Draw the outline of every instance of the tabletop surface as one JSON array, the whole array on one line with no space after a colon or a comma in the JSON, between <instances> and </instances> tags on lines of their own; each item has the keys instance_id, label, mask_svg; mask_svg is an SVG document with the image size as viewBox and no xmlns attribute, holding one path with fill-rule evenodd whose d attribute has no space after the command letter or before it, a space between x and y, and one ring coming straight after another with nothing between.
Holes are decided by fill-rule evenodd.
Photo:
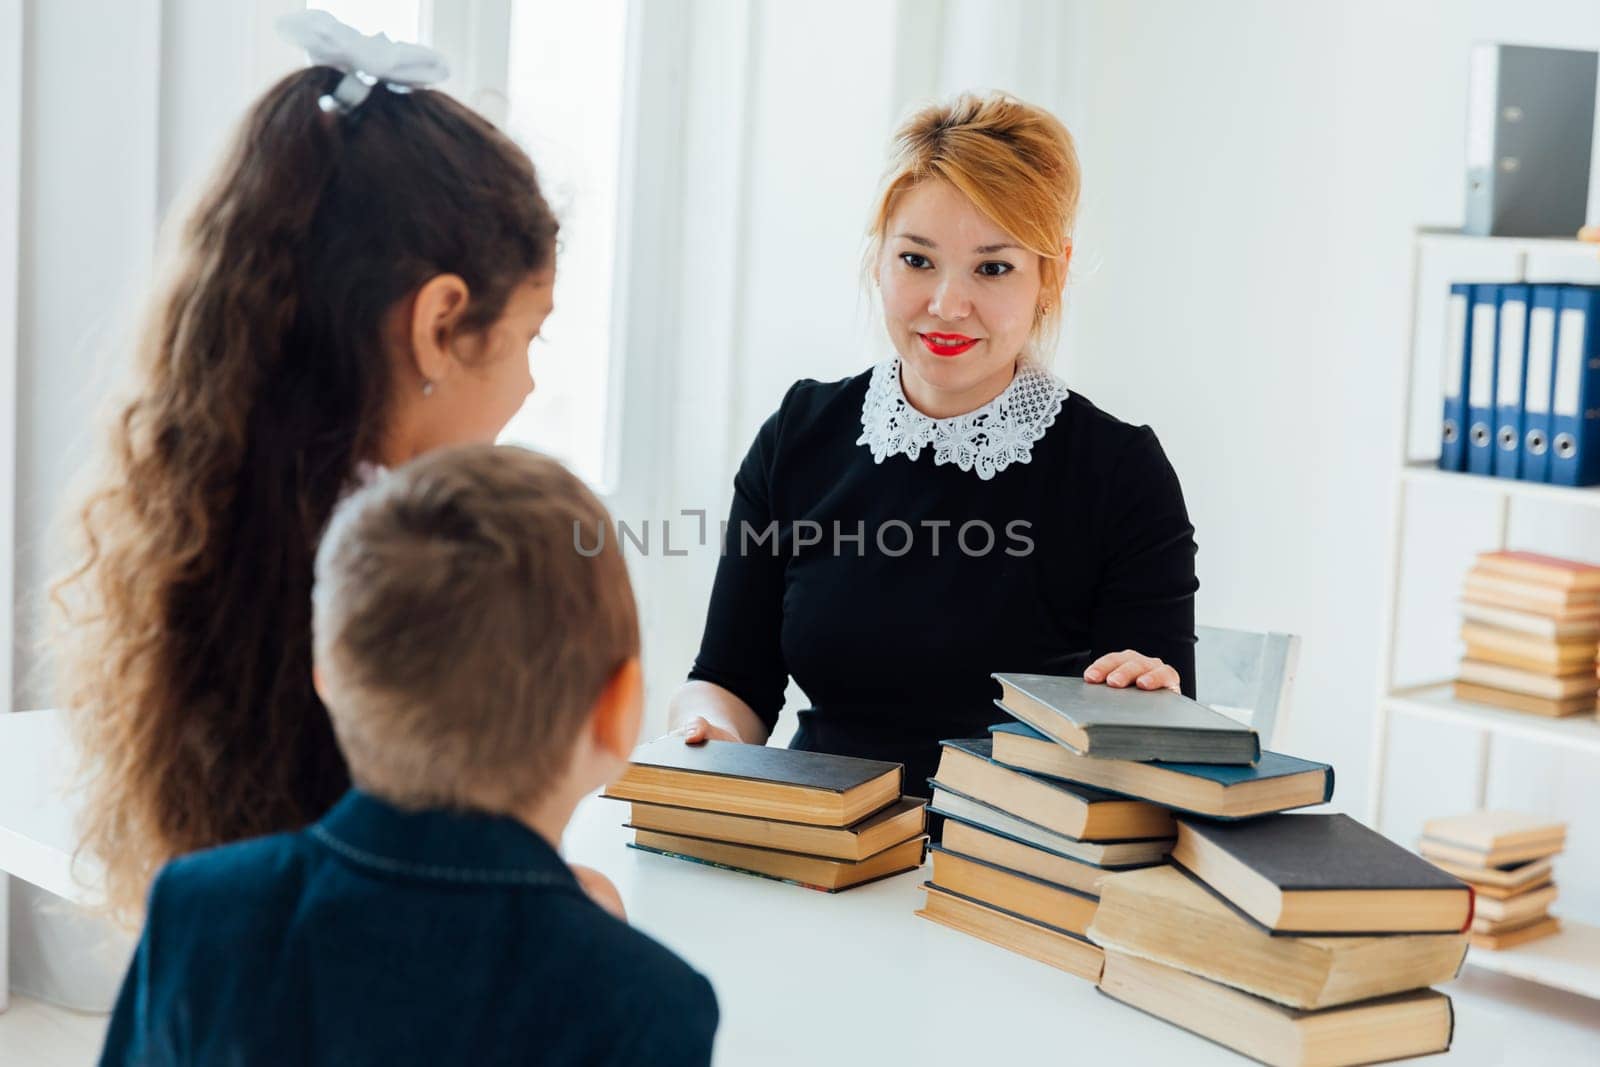
<instances>
[{"instance_id":1,"label":"tabletop surface","mask_svg":"<svg viewBox=\"0 0 1600 1067\"><path fill-rule=\"evenodd\" d=\"M626 804L594 797L581 804L563 840L566 858L604 872L618 886L634 926L672 948L713 982L722 1012L715 1056L719 1065L883 1064L953 1065L1072 1062L1089 1055L1125 1064L1181 1063L1189 1067L1250 1062L1240 1056L1105 997L1084 980L918 917L927 867L834 895L627 848ZM51 711L0 715L0 868L57 892L64 888L81 898L89 892L68 868L74 844L72 800L63 794L72 766L70 744L59 715ZM1469 967L1444 989L1456 1001L1455 1047L1441 1062L1468 1064L1593 1064L1600 1045L1600 1002Z\"/></svg>"}]
</instances>

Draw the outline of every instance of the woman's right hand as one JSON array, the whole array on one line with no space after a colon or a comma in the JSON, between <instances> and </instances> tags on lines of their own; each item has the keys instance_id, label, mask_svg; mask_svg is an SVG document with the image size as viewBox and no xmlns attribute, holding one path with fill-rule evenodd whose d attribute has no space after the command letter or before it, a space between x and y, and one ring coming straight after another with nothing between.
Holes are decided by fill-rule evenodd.
<instances>
[{"instance_id":1,"label":"woman's right hand","mask_svg":"<svg viewBox=\"0 0 1600 1067\"><path fill-rule=\"evenodd\" d=\"M714 740L744 743L742 738L736 733L701 716L694 716L673 732L682 736L686 744L698 744L710 740Z\"/></svg>"}]
</instances>

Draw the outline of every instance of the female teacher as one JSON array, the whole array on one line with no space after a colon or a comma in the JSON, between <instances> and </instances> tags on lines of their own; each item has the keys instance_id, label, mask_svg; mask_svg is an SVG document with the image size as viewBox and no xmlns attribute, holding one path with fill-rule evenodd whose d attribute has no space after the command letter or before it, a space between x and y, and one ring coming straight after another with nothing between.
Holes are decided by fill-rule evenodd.
<instances>
[{"instance_id":1,"label":"female teacher","mask_svg":"<svg viewBox=\"0 0 1600 1067\"><path fill-rule=\"evenodd\" d=\"M981 735L998 716L991 672L1080 673L1090 682L1193 693L1195 542L1178 481L1152 430L1122 423L1073 391L1041 364L1058 326L1079 191L1079 168L1070 134L1050 113L999 94L964 97L917 112L900 130L872 219L866 264L895 354L865 372L839 382L798 381L761 429L737 472L725 550L717 572L700 652L669 713L686 738L764 743L777 721L791 675L809 698L791 747L904 762L907 792L925 793L943 738Z\"/></svg>"}]
</instances>

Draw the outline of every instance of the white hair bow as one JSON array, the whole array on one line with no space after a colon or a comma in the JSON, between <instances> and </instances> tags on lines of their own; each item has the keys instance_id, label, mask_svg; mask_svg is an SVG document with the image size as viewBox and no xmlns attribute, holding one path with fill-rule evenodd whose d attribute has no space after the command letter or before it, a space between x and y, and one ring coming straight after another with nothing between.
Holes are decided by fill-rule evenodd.
<instances>
[{"instance_id":1,"label":"white hair bow","mask_svg":"<svg viewBox=\"0 0 1600 1067\"><path fill-rule=\"evenodd\" d=\"M366 35L345 24L326 11L308 10L280 17L276 24L281 35L304 49L313 64L331 67L346 74L332 93L318 99L323 110L349 113L365 101L374 85L381 83L396 93L445 81L449 75L448 65L438 51L419 44L392 41L384 34Z\"/></svg>"}]
</instances>

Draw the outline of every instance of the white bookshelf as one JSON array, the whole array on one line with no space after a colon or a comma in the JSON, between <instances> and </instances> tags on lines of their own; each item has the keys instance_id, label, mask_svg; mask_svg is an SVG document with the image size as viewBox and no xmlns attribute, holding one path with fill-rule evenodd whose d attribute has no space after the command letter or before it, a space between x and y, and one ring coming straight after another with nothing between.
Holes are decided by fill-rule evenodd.
<instances>
[{"instance_id":1,"label":"white bookshelf","mask_svg":"<svg viewBox=\"0 0 1600 1067\"><path fill-rule=\"evenodd\" d=\"M1426 256L1470 247L1511 254L1517 277L1526 279L1529 256L1585 258L1591 265L1600 254L1600 245L1561 239L1477 237L1446 229L1425 226L1415 231L1411 278L1410 325L1401 416L1400 453L1393 480L1393 506L1386 573L1384 627L1380 649L1379 689L1371 745L1370 825L1381 831L1389 776L1387 762L1391 726L1396 717L1428 720L1471 731L1477 738L1475 797L1478 808L1485 804L1493 739L1509 737L1600 757L1600 719L1593 715L1548 718L1455 699L1449 681L1420 685L1398 685L1396 664L1401 636L1399 623L1401 588L1408 564L1405 539L1407 515L1441 495L1415 493L1417 487L1449 486L1451 493L1477 494L1499 502L1499 547L1505 548L1511 508L1520 501L1582 508L1600 508L1600 488L1573 488L1438 470L1435 459L1411 455L1412 422L1417 396L1417 352L1420 285ZM1562 919L1562 933L1509 950L1470 950L1467 961L1472 965L1600 1000L1600 927Z\"/></svg>"}]
</instances>

